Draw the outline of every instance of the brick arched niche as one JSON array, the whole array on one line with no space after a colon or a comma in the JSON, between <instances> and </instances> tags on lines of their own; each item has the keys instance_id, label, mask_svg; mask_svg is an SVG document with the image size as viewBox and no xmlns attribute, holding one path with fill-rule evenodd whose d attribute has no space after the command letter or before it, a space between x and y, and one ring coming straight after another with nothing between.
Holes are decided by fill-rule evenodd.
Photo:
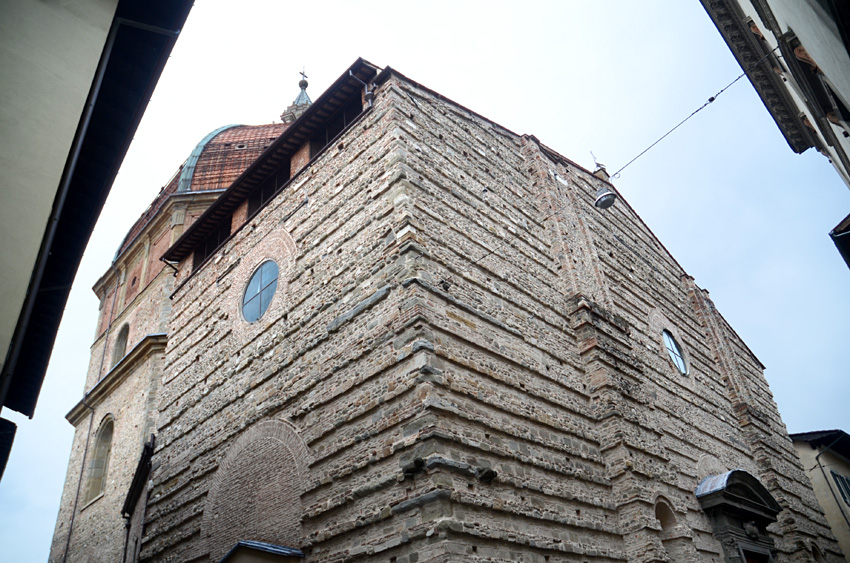
<instances>
[{"instance_id":1,"label":"brick arched niche","mask_svg":"<svg viewBox=\"0 0 850 563\"><path fill-rule=\"evenodd\" d=\"M306 476L305 471L311 457L308 449L292 424L279 420L271 420L258 423L249 428L231 445L221 462L211 484L205 506L201 530L202 538L211 561L219 561L239 540L256 540L284 546L298 548L302 545L301 524L301 495L305 490Z\"/></svg>"}]
</instances>

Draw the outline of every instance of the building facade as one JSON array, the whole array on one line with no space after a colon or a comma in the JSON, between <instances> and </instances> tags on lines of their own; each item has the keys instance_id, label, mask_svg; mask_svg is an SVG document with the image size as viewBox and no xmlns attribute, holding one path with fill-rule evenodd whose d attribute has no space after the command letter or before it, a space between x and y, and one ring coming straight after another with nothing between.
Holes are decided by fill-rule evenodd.
<instances>
[{"instance_id":1,"label":"building facade","mask_svg":"<svg viewBox=\"0 0 850 563\"><path fill-rule=\"evenodd\" d=\"M770 113L792 150L799 154L812 147L827 157L845 184L850 188L850 8L847 3L833 0L701 0L704 7ZM829 233L846 263L850 267L850 214Z\"/></svg>"},{"instance_id":2,"label":"building facade","mask_svg":"<svg viewBox=\"0 0 850 563\"><path fill-rule=\"evenodd\" d=\"M601 208L615 192L603 170L586 171L531 136L515 134L388 68L358 60L319 98L277 131L259 157L214 190L163 193L142 223L171 242L160 247L132 231L112 269L97 286L103 306L85 398L70 415L78 428L51 560L217 561L251 545L316 561L715 561L843 561L842 553L824 518L773 401L759 361L625 201ZM197 214L176 212L180 199L210 193L214 200L197 201ZM109 370L93 359L110 355L123 358ZM113 455L103 454L102 436L110 436ZM143 270L160 253L166 266ZM124 323L130 326L123 356L120 339ZM122 361L138 371L123 376ZM134 295L133 278L145 289Z\"/></svg>"},{"instance_id":3,"label":"building facade","mask_svg":"<svg viewBox=\"0 0 850 563\"><path fill-rule=\"evenodd\" d=\"M791 434L794 446L813 485L814 491L829 523L844 553L850 552L850 436L840 430L831 430Z\"/></svg>"}]
</instances>

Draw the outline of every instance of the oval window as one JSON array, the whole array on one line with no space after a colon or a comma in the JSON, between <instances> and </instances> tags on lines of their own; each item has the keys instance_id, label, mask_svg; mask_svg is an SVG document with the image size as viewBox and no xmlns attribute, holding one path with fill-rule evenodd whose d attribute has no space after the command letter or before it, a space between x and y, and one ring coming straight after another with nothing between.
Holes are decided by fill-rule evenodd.
<instances>
[{"instance_id":1,"label":"oval window","mask_svg":"<svg viewBox=\"0 0 850 563\"><path fill-rule=\"evenodd\" d=\"M247 286L243 297L242 306L243 317L249 322L253 322L259 319L264 313L268 307L276 290L279 272L278 265L273 261L265 261L257 270L251 278Z\"/></svg>"},{"instance_id":2,"label":"oval window","mask_svg":"<svg viewBox=\"0 0 850 563\"><path fill-rule=\"evenodd\" d=\"M682 375L687 375L687 366L681 348L678 343L670 332L665 329L662 333L665 346L673 363Z\"/></svg>"}]
</instances>

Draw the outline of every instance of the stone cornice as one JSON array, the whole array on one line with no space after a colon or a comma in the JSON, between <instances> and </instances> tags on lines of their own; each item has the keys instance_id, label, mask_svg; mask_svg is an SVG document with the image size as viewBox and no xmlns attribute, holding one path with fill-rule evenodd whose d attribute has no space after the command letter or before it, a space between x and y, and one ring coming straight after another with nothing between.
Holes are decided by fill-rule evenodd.
<instances>
[{"instance_id":1,"label":"stone cornice","mask_svg":"<svg viewBox=\"0 0 850 563\"><path fill-rule=\"evenodd\" d=\"M121 359L66 415L66 419L75 426L83 419L89 408L97 405L101 402L115 389L121 384L140 362L158 352L164 351L168 338L167 333L148 334Z\"/></svg>"},{"instance_id":2,"label":"stone cornice","mask_svg":"<svg viewBox=\"0 0 850 563\"><path fill-rule=\"evenodd\" d=\"M97 281L92 288L98 298L114 284L119 265L127 262L134 254L139 242L153 233L158 233L170 227L172 211L176 205L187 203L204 202L211 205L225 190L218 189L216 190L198 191L172 194L165 202L162 207L143 227L139 234L134 237L130 245Z\"/></svg>"},{"instance_id":3,"label":"stone cornice","mask_svg":"<svg viewBox=\"0 0 850 563\"><path fill-rule=\"evenodd\" d=\"M801 112L792 99L782 78L775 72L768 61L752 67L765 56L766 51L759 43L758 37L752 32L744 15L733 0L701 0L704 7L740 65L745 72L791 148L798 154L815 145L814 139L799 116Z\"/></svg>"}]
</instances>

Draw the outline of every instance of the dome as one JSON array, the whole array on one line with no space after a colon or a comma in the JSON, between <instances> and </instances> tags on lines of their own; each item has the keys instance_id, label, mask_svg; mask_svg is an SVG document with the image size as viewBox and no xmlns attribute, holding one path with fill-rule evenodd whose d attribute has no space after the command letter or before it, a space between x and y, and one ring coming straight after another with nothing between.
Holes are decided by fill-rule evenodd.
<instances>
[{"instance_id":1,"label":"dome","mask_svg":"<svg viewBox=\"0 0 850 563\"><path fill-rule=\"evenodd\" d=\"M177 193L198 192L225 189L287 128L288 124L276 123L256 126L231 125L218 128L207 135L198 143L188 158L151 204L133 225L116 252L114 261L128 248L145 227L157 214L169 197Z\"/></svg>"},{"instance_id":2,"label":"dome","mask_svg":"<svg viewBox=\"0 0 850 563\"><path fill-rule=\"evenodd\" d=\"M220 128L214 131L201 140L181 169L177 190L178 193L190 191L203 191L227 188L271 143L288 125L280 123L267 125L255 126L233 125Z\"/></svg>"}]
</instances>

